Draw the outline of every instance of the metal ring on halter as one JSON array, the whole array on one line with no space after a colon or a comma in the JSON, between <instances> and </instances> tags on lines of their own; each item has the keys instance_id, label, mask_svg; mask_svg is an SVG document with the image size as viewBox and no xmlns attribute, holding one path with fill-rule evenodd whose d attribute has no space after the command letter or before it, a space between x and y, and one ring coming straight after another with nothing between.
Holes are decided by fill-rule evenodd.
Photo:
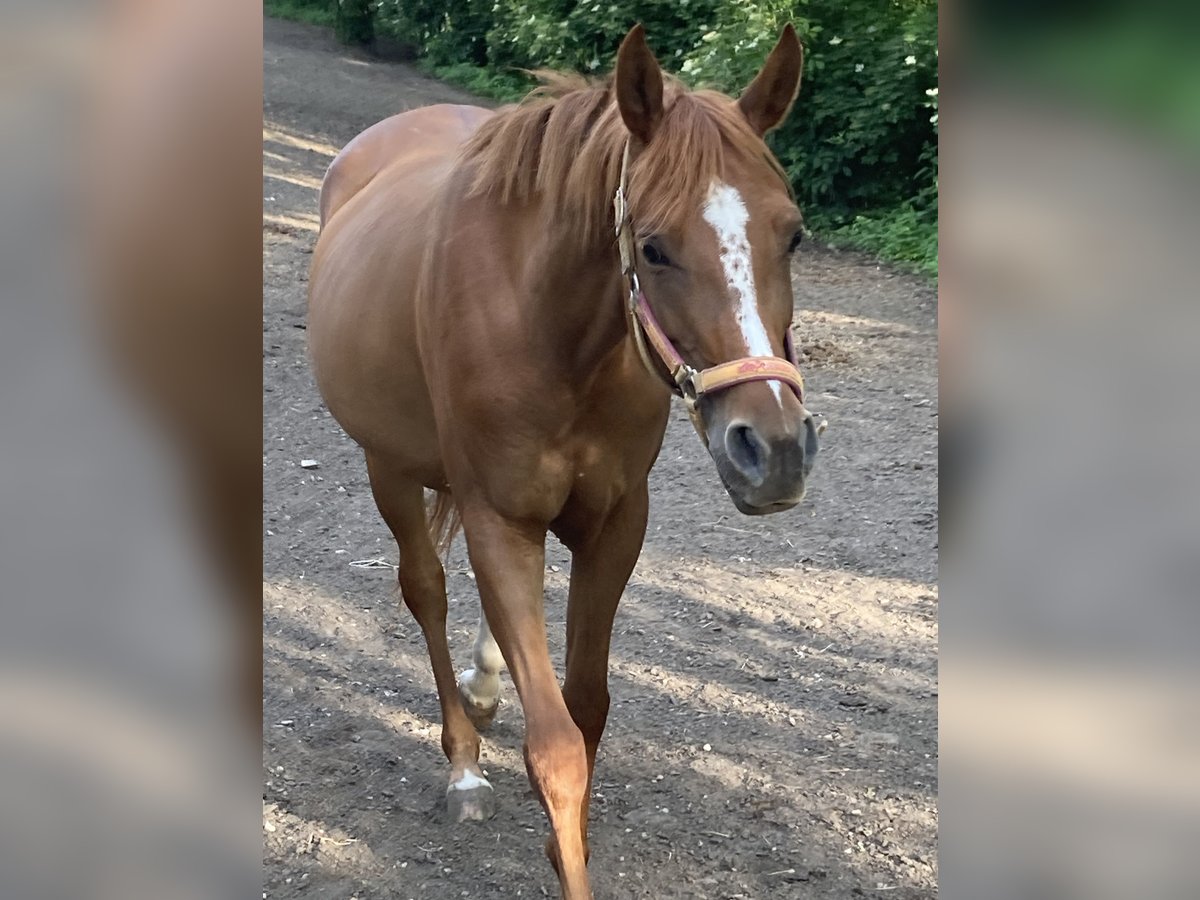
<instances>
[{"instance_id":1,"label":"metal ring on halter","mask_svg":"<svg viewBox=\"0 0 1200 900\"><path fill-rule=\"evenodd\" d=\"M699 397L695 381L697 370L688 365L682 364L673 375L675 382L679 388L680 394L685 401L696 403Z\"/></svg>"}]
</instances>

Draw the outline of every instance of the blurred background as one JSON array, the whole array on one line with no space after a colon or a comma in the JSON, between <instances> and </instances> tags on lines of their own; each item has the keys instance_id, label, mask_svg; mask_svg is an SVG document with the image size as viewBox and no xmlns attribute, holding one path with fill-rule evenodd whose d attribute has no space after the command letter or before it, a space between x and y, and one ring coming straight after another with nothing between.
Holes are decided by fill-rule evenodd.
<instances>
[{"instance_id":1,"label":"blurred background","mask_svg":"<svg viewBox=\"0 0 1200 900\"><path fill-rule=\"evenodd\" d=\"M5 897L189 898L259 896L260 492L261 10L240 0L124 0L117 2L6 2L0 9L0 381L0 892Z\"/></svg>"},{"instance_id":2,"label":"blurred background","mask_svg":"<svg viewBox=\"0 0 1200 900\"><path fill-rule=\"evenodd\" d=\"M1200 228L1197 159L1200 148L1200 61L1196 6L1179 3L1019 3L961 3L943 11L942 43L944 187L940 280L944 573L940 622L941 884L948 897L1184 897L1200 892L1191 850L1200 822L1200 734L1196 712L1200 501L1195 466L1200 428L1194 415L1199 305L1195 257Z\"/></svg>"},{"instance_id":3,"label":"blurred background","mask_svg":"<svg viewBox=\"0 0 1200 900\"><path fill-rule=\"evenodd\" d=\"M1200 243L1200 27L1192 3L969 3L686 0L618 4L266 0L270 12L332 23L345 40L416 60L436 75L503 99L524 89L520 66L553 65L603 71L632 20L647 22L664 63L686 81L729 89L743 83L784 20L795 20L808 50L802 107L811 111L772 138L816 232L937 278L941 291L945 587L942 629L942 886L948 897L1197 897L1200 881L1189 855L1200 826L1200 720L1196 690L1200 521L1196 248ZM260 485L261 7L234 0L6 3L0 10L0 159L0 872L6 896L256 897L261 826L258 751ZM939 72L947 76L949 105L942 121Z\"/></svg>"}]
</instances>

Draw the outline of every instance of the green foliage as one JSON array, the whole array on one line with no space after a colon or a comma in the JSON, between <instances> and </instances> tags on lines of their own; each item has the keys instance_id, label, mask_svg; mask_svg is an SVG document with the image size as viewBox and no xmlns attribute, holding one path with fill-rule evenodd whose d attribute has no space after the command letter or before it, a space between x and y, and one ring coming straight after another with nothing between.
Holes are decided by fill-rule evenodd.
<instances>
[{"instance_id":1,"label":"green foliage","mask_svg":"<svg viewBox=\"0 0 1200 900\"><path fill-rule=\"evenodd\" d=\"M663 65L695 86L709 86L736 96L754 76L785 22L794 22L806 47L805 77L794 115L771 138L771 144L793 181L799 198L834 228L849 223L869 209L904 206L927 186L915 182L931 147L936 154L936 126L926 108L926 92L937 85L937 15L934 0L652 0L648 2L578 3L573 0L517 0L496 6L495 23L488 35L488 60L491 65L564 67L586 72L609 69L620 40L631 22L642 21Z\"/></svg>"},{"instance_id":2,"label":"green foliage","mask_svg":"<svg viewBox=\"0 0 1200 900\"><path fill-rule=\"evenodd\" d=\"M334 4L343 18L352 6L380 32L420 49L422 68L469 90L504 101L516 100L531 84L518 69L552 67L599 74L610 70L621 39L633 22L641 22L662 65L692 85L712 87L735 96L753 79L785 23L794 23L805 47L805 70L800 94L791 117L768 140L790 176L810 226L839 240L851 241L927 272L937 272L937 0L517 0L266 0L268 13L281 6L309 10Z\"/></svg>"},{"instance_id":3,"label":"green foliage","mask_svg":"<svg viewBox=\"0 0 1200 900\"><path fill-rule=\"evenodd\" d=\"M794 21L807 51L804 78L794 112L769 141L790 175L800 200L835 221L846 222L862 210L902 204L922 189L914 180L923 167L922 155L936 145L936 127L925 108L926 90L936 87L936 7L926 0L898 3L887 0L812 0L799 6L785 0L758 2L731 0L721 6L721 18L684 62L683 71L688 80L736 93L753 77L784 21Z\"/></svg>"},{"instance_id":4,"label":"green foliage","mask_svg":"<svg viewBox=\"0 0 1200 900\"><path fill-rule=\"evenodd\" d=\"M375 36L374 26L375 0L335 0L335 34L343 43L367 45L373 41Z\"/></svg>"},{"instance_id":5,"label":"green foliage","mask_svg":"<svg viewBox=\"0 0 1200 900\"><path fill-rule=\"evenodd\" d=\"M482 67L490 62L487 53L486 39L493 22L493 5L497 0L377 0L379 29L421 49L423 56L436 66L452 66L471 65Z\"/></svg>"},{"instance_id":6,"label":"green foliage","mask_svg":"<svg viewBox=\"0 0 1200 900\"><path fill-rule=\"evenodd\" d=\"M425 72L477 95L508 103L519 101L535 86L534 80L520 72L499 72L467 63L437 64L423 58L416 63Z\"/></svg>"},{"instance_id":7,"label":"green foliage","mask_svg":"<svg viewBox=\"0 0 1200 900\"><path fill-rule=\"evenodd\" d=\"M818 207L815 216L810 216L810 223L834 243L858 247L917 272L936 278L938 271L938 154L936 141L927 145L919 157L920 166L912 180L917 187L914 195L894 206L854 214L850 219L829 214ZM936 130L938 99L937 87L927 89L925 107L934 111L930 119Z\"/></svg>"},{"instance_id":8,"label":"green foliage","mask_svg":"<svg viewBox=\"0 0 1200 900\"><path fill-rule=\"evenodd\" d=\"M335 8L336 0L264 0L264 12L272 17L302 22L314 25L333 26L335 21Z\"/></svg>"},{"instance_id":9,"label":"green foliage","mask_svg":"<svg viewBox=\"0 0 1200 900\"><path fill-rule=\"evenodd\" d=\"M633 23L642 22L666 69L677 72L685 54L696 45L702 30L695 23L712 19L721 0L582 0L513 0L507 3L496 3L494 25L488 35L489 60L492 64L527 67L552 67L599 74L610 69L620 42Z\"/></svg>"},{"instance_id":10,"label":"green foliage","mask_svg":"<svg viewBox=\"0 0 1200 900\"><path fill-rule=\"evenodd\" d=\"M833 243L861 248L919 273L936 277L938 269L938 239L936 211L931 218L928 210L921 210L905 203L899 207L855 215L849 223L829 228L823 235Z\"/></svg>"},{"instance_id":11,"label":"green foliage","mask_svg":"<svg viewBox=\"0 0 1200 900\"><path fill-rule=\"evenodd\" d=\"M374 38L374 24L376 0L264 0L264 12L270 16L324 26L332 26L339 39L345 43L358 44L370 44Z\"/></svg>"}]
</instances>

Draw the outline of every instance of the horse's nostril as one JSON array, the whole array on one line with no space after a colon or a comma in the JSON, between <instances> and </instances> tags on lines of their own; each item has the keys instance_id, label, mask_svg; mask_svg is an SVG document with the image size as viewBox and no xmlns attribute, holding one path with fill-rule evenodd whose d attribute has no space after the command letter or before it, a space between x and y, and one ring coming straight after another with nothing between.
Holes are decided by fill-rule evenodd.
<instances>
[{"instance_id":1,"label":"horse's nostril","mask_svg":"<svg viewBox=\"0 0 1200 900\"><path fill-rule=\"evenodd\" d=\"M730 460L737 469L757 486L765 479L767 468L766 462L769 450L749 425L734 425L726 431L726 451Z\"/></svg>"}]
</instances>

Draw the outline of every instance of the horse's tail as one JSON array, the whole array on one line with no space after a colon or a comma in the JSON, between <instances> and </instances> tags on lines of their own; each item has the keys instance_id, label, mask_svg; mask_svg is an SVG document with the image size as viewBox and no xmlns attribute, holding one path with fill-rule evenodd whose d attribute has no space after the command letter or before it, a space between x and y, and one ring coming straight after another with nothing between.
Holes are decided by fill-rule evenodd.
<instances>
[{"instance_id":1,"label":"horse's tail","mask_svg":"<svg viewBox=\"0 0 1200 900\"><path fill-rule=\"evenodd\" d=\"M427 517L431 536L439 556L445 559L454 540L461 528L461 519L452 494L448 491L437 491L427 504Z\"/></svg>"}]
</instances>

